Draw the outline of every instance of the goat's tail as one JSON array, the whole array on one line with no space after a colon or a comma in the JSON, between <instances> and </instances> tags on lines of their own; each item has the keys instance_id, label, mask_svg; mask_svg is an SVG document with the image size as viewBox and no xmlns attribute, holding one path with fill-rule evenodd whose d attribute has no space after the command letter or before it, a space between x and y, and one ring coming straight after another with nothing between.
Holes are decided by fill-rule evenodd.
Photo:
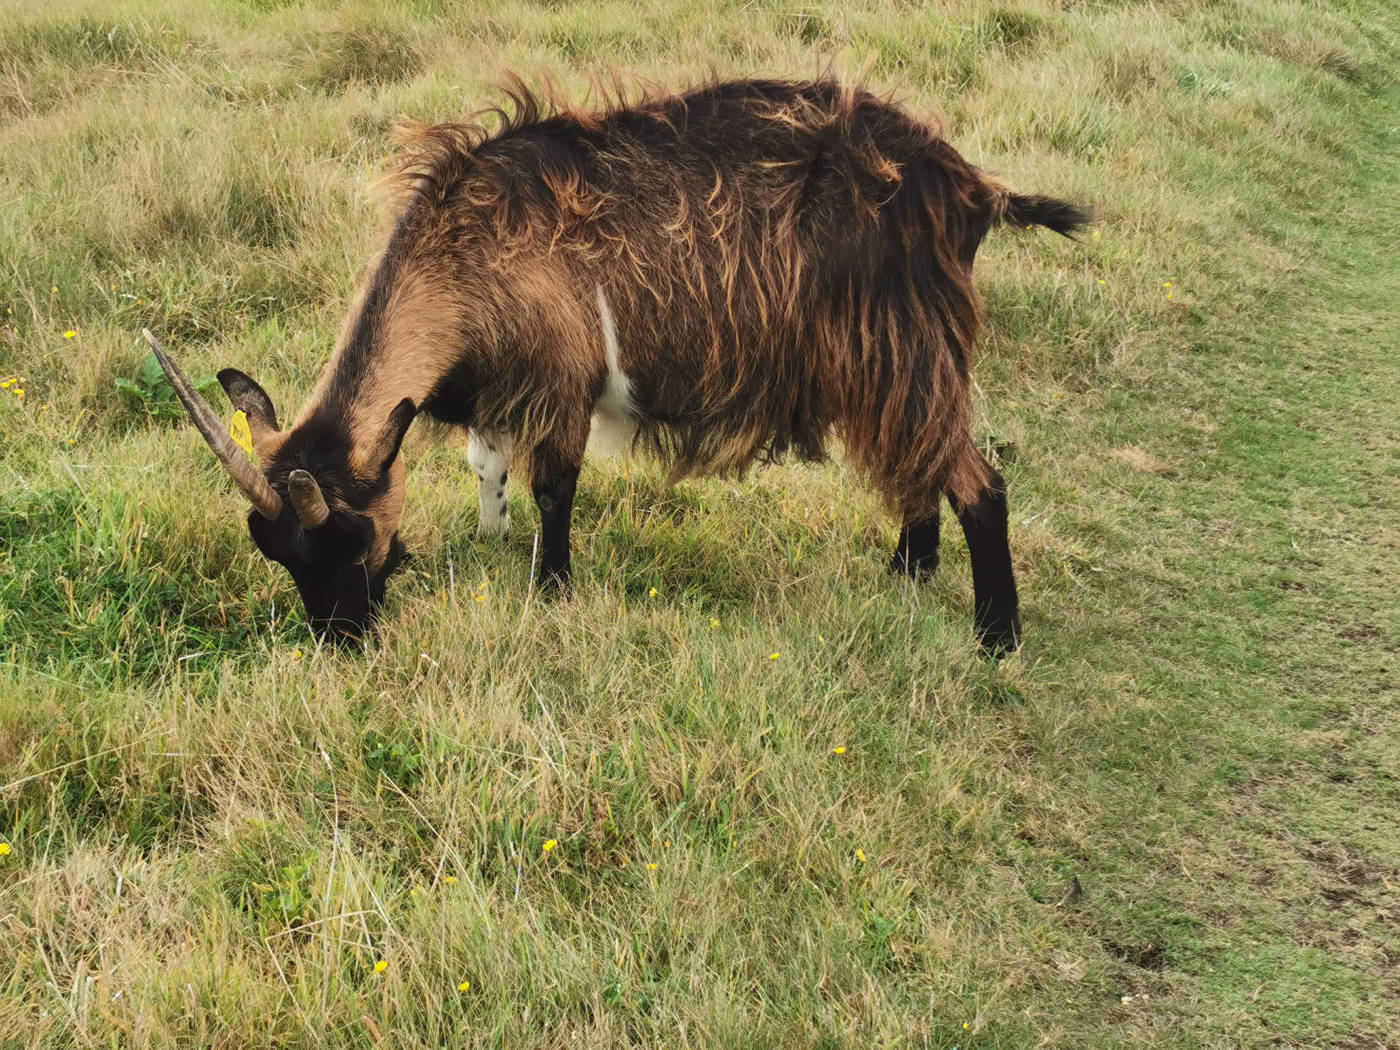
<instances>
[{"instance_id":1,"label":"goat's tail","mask_svg":"<svg viewBox=\"0 0 1400 1050\"><path fill-rule=\"evenodd\" d=\"M997 219L1019 227L1043 226L1072 239L1074 233L1088 225L1093 217L1091 209L1067 201L1038 194L1020 194L1008 191L1001 198Z\"/></svg>"}]
</instances>

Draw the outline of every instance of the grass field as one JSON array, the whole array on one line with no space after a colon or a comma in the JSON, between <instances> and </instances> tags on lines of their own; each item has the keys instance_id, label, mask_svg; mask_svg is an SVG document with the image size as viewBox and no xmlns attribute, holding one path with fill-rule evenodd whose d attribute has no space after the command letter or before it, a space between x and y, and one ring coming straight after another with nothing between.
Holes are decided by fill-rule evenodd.
<instances>
[{"instance_id":1,"label":"grass field","mask_svg":"<svg viewBox=\"0 0 1400 1050\"><path fill-rule=\"evenodd\" d=\"M332 9L266 0L141 3L10 0L0 14L0 857L0 1045L7 1047L507 1046L786 1047L1400 1047L1400 428L1399 9L1384 0L905 4L432 2ZM590 71L613 65L671 85L707 72L812 74L827 63L947 116L954 145L1016 186L1094 203L1100 222L1085 243L1002 230L978 262L988 309L975 422L1009 479L1027 644L999 666L977 656L965 549L950 527L933 585L894 584L883 569L897 528L836 461L666 487L655 464L592 462L580 482L572 599L544 604L528 589L534 506L514 492L510 540L479 544L464 442L409 435L411 570L392 584L383 627L361 653L313 646L289 577L255 553L238 498L191 427L142 395L140 327L163 333L197 378L236 363L290 411L313 386L379 225L369 190L397 115L446 119L491 101L506 68L583 93Z\"/></svg>"}]
</instances>

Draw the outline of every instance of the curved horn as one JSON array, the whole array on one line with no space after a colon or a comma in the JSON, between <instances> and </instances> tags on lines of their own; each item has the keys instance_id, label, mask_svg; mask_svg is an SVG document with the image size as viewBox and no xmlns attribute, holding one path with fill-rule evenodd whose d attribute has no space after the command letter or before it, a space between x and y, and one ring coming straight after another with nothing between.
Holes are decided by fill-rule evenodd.
<instances>
[{"instance_id":1,"label":"curved horn","mask_svg":"<svg viewBox=\"0 0 1400 1050\"><path fill-rule=\"evenodd\" d=\"M186 375L165 352L149 329L143 329L143 334L175 391L200 433L233 479L263 517L273 521L281 514L282 500L263 475L235 444L216 413L196 390Z\"/></svg>"},{"instance_id":2,"label":"curved horn","mask_svg":"<svg viewBox=\"0 0 1400 1050\"><path fill-rule=\"evenodd\" d=\"M288 490L291 503L304 528L309 530L317 528L324 524L331 513L326 500L314 477L305 470L299 469L291 472L288 479Z\"/></svg>"}]
</instances>

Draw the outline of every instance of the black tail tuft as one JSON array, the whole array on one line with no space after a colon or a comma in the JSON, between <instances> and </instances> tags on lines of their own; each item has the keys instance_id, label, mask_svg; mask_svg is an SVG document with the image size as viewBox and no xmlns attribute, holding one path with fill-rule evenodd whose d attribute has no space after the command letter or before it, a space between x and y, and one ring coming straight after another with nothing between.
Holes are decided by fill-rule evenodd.
<instances>
[{"instance_id":1,"label":"black tail tuft","mask_svg":"<svg viewBox=\"0 0 1400 1050\"><path fill-rule=\"evenodd\" d=\"M1025 195L1012 193L1008 198L1003 215L1004 222L1021 227L1044 226L1071 239L1074 233L1088 225L1092 220L1092 212L1087 208L1062 200L1041 195Z\"/></svg>"}]
</instances>

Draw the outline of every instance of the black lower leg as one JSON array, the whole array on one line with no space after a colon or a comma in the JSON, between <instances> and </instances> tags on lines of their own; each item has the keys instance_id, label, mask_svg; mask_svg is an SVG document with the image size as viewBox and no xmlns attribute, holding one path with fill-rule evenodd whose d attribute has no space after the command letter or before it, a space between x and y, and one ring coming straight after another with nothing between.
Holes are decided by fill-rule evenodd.
<instances>
[{"instance_id":1,"label":"black lower leg","mask_svg":"<svg viewBox=\"0 0 1400 1050\"><path fill-rule=\"evenodd\" d=\"M907 520L901 530L896 549L890 564L890 571L897 574L905 574L913 578L932 575L939 566L939 550L940 516L936 510L931 516L915 520Z\"/></svg>"},{"instance_id":2,"label":"black lower leg","mask_svg":"<svg viewBox=\"0 0 1400 1050\"><path fill-rule=\"evenodd\" d=\"M1005 484L1000 475L992 470L990 483L976 502L962 507L950 494L949 500L963 529L969 549L973 578L976 624L984 649L993 652L1014 650L1020 643L1020 626L1017 594L1008 538L1008 510Z\"/></svg>"},{"instance_id":3,"label":"black lower leg","mask_svg":"<svg viewBox=\"0 0 1400 1050\"><path fill-rule=\"evenodd\" d=\"M570 529L572 508L580 466L561 454L556 448L545 446L535 452L532 489L541 516L541 541L537 579L542 589L555 591L570 581Z\"/></svg>"}]
</instances>

